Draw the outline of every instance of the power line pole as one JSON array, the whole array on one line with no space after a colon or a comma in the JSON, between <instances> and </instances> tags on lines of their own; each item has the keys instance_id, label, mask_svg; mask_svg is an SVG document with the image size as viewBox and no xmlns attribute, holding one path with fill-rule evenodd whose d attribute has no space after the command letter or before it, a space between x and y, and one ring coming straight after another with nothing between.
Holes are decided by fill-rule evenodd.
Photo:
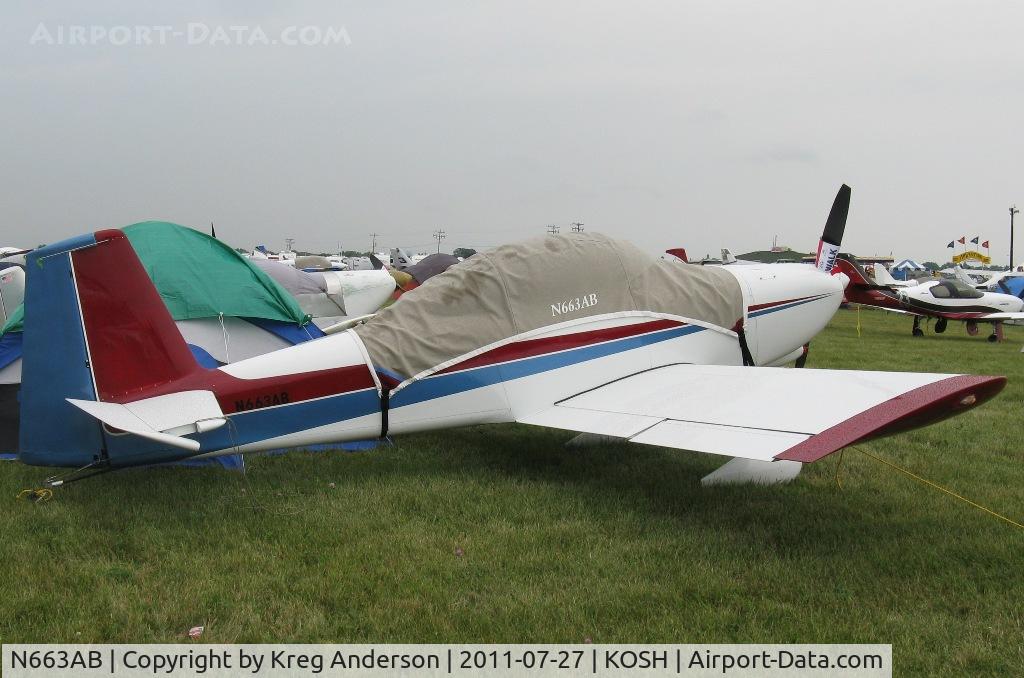
<instances>
[{"instance_id":1,"label":"power line pole","mask_svg":"<svg viewBox=\"0 0 1024 678\"><path fill-rule=\"evenodd\" d=\"M433 233L433 237L437 240L437 252L439 253L441 241L446 238L446 234L444 230L439 229Z\"/></svg>"},{"instance_id":2,"label":"power line pole","mask_svg":"<svg viewBox=\"0 0 1024 678\"><path fill-rule=\"evenodd\" d=\"M549 235L554 235L559 233L559 228L557 225L553 224L549 224L547 227L547 231Z\"/></svg>"},{"instance_id":3,"label":"power line pole","mask_svg":"<svg viewBox=\"0 0 1024 678\"><path fill-rule=\"evenodd\" d=\"M378 234L374 232L375 233L371 233L372 242L371 247L371 253L375 253L376 251L376 239L378 235Z\"/></svg>"},{"instance_id":4,"label":"power line pole","mask_svg":"<svg viewBox=\"0 0 1024 678\"><path fill-rule=\"evenodd\" d=\"M1014 205L1009 207L1010 221L1010 243L1009 266L1010 270L1013 271L1014 261L1013 253L1014 245L1014 215L1020 212Z\"/></svg>"},{"instance_id":5,"label":"power line pole","mask_svg":"<svg viewBox=\"0 0 1024 678\"><path fill-rule=\"evenodd\" d=\"M576 222L571 222L572 231L578 233L584 232L584 223L578 221Z\"/></svg>"},{"instance_id":6,"label":"power line pole","mask_svg":"<svg viewBox=\"0 0 1024 678\"><path fill-rule=\"evenodd\" d=\"M289 252L293 251L293 245L296 239L292 238L286 238L285 241L286 247L286 251L290 251Z\"/></svg>"}]
</instances>

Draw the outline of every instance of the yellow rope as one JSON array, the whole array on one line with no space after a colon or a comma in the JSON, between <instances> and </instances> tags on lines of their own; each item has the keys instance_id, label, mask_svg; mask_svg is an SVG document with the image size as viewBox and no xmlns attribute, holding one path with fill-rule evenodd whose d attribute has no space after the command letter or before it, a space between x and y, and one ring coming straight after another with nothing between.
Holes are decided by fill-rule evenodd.
<instances>
[{"instance_id":1,"label":"yellow rope","mask_svg":"<svg viewBox=\"0 0 1024 678\"><path fill-rule=\"evenodd\" d=\"M837 485L839 489L843 489L840 477L840 470L842 465L845 448L840 451L838 461L835 470L834 478Z\"/></svg>"},{"instance_id":2,"label":"yellow rope","mask_svg":"<svg viewBox=\"0 0 1024 678\"><path fill-rule=\"evenodd\" d=\"M861 306L859 303L857 306L857 324L856 326L858 338L861 338L861 318L860 314L861 310Z\"/></svg>"},{"instance_id":3,"label":"yellow rope","mask_svg":"<svg viewBox=\"0 0 1024 678\"><path fill-rule=\"evenodd\" d=\"M1016 527L1024 530L1024 525L956 493L944 487L915 474L908 470L859 448L854 448L872 459L897 470L916 480L941 491Z\"/></svg>"},{"instance_id":4,"label":"yellow rope","mask_svg":"<svg viewBox=\"0 0 1024 678\"><path fill-rule=\"evenodd\" d=\"M24 489L17 495L17 499L22 500L28 500L37 503L49 501L53 496L52 490L48 489Z\"/></svg>"}]
</instances>

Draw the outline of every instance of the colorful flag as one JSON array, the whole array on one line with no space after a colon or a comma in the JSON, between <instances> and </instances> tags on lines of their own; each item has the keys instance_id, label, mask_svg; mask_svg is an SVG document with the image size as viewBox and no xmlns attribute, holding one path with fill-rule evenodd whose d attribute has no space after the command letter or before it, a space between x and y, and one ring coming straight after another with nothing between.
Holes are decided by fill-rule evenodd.
<instances>
[{"instance_id":1,"label":"colorful flag","mask_svg":"<svg viewBox=\"0 0 1024 678\"><path fill-rule=\"evenodd\" d=\"M957 240L960 244L966 244L966 236L964 236Z\"/></svg>"},{"instance_id":2,"label":"colorful flag","mask_svg":"<svg viewBox=\"0 0 1024 678\"><path fill-rule=\"evenodd\" d=\"M971 241L971 243L976 244L980 243L979 242L980 236L975 236Z\"/></svg>"},{"instance_id":3,"label":"colorful flag","mask_svg":"<svg viewBox=\"0 0 1024 678\"><path fill-rule=\"evenodd\" d=\"M983 247L987 249L989 248L989 241L987 240L981 243L982 248Z\"/></svg>"},{"instance_id":4,"label":"colorful flag","mask_svg":"<svg viewBox=\"0 0 1024 678\"><path fill-rule=\"evenodd\" d=\"M954 248L955 244L954 241L951 241L947 246L947 248Z\"/></svg>"}]
</instances>

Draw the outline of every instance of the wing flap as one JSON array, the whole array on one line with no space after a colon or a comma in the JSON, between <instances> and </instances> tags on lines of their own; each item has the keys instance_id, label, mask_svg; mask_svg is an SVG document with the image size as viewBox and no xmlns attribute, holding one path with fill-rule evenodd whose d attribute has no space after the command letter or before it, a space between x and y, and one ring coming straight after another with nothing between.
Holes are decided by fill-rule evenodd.
<instances>
[{"instance_id":1,"label":"wing flap","mask_svg":"<svg viewBox=\"0 0 1024 678\"><path fill-rule=\"evenodd\" d=\"M629 438L663 421L664 417L659 417L617 412L609 412L563 406L557 406L517 419L521 423L622 438Z\"/></svg>"},{"instance_id":2,"label":"wing flap","mask_svg":"<svg viewBox=\"0 0 1024 678\"><path fill-rule=\"evenodd\" d=\"M681 441L688 450L714 454L724 454L723 450L743 450L743 455L729 455L764 461L772 461L776 456L809 439L810 435L796 433L672 420L666 420L630 438L630 442L665 447L678 447Z\"/></svg>"}]
</instances>

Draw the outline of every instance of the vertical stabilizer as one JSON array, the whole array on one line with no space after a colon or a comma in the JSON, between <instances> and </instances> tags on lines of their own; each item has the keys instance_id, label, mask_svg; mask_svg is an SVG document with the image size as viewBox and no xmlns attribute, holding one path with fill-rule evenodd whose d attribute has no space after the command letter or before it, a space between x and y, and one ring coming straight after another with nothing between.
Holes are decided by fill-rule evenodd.
<instances>
[{"instance_id":1,"label":"vertical stabilizer","mask_svg":"<svg viewBox=\"0 0 1024 678\"><path fill-rule=\"evenodd\" d=\"M126 402L146 397L164 385L199 369L166 307L123 232L110 230L57 243L28 255L21 404L20 458L27 464L81 466L103 458L108 434L94 418L68 403L67 399L109 402Z\"/></svg>"}]
</instances>

